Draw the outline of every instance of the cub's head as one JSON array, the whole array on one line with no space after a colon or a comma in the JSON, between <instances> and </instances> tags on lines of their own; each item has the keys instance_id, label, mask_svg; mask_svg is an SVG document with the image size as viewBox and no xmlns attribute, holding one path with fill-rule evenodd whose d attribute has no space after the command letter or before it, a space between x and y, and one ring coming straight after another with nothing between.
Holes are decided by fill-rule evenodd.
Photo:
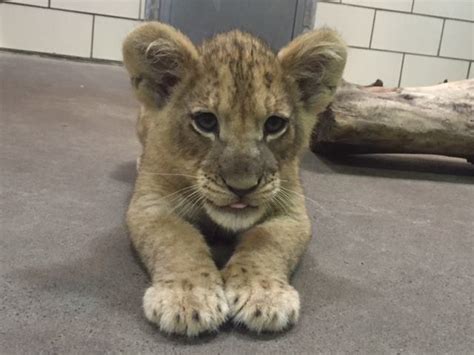
<instances>
[{"instance_id":1,"label":"cub's head","mask_svg":"<svg viewBox=\"0 0 474 355\"><path fill-rule=\"evenodd\" d=\"M125 41L123 51L125 64L144 111L153 121L145 142L145 159L149 150L155 152L155 163L162 170L164 160L168 171L183 171L196 177L197 195L210 218L223 227L234 230L245 229L256 223L272 209L280 205L297 179L298 157L307 144L318 113L327 107L335 91L343 70L346 58L345 45L336 33L327 29L309 32L297 38L276 54L262 41L248 34L237 31L220 34L196 48L185 35L171 27L160 23L146 23L131 33Z\"/></svg>"}]
</instances>

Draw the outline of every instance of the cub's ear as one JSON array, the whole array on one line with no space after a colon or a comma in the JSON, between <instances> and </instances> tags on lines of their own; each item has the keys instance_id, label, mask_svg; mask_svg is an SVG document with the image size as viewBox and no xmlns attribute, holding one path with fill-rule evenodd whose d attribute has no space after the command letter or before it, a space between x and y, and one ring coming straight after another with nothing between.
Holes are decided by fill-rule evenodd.
<instances>
[{"instance_id":1,"label":"cub's ear","mask_svg":"<svg viewBox=\"0 0 474 355\"><path fill-rule=\"evenodd\" d=\"M199 61L199 56L195 47L187 37L177 30L170 26L157 22L149 22L137 28L128 35L123 44L123 57L125 66L129 73L138 98L144 104L160 107L166 102L175 86L179 83L187 80L196 72Z\"/></svg>"},{"instance_id":2,"label":"cub's ear","mask_svg":"<svg viewBox=\"0 0 474 355\"><path fill-rule=\"evenodd\" d=\"M295 82L299 91L301 99L306 109L318 112L324 110L330 102L341 79L347 56L346 46L344 42L336 32L327 28L322 28L301 35L291 42L278 53L278 58L283 68L285 75Z\"/></svg>"}]
</instances>

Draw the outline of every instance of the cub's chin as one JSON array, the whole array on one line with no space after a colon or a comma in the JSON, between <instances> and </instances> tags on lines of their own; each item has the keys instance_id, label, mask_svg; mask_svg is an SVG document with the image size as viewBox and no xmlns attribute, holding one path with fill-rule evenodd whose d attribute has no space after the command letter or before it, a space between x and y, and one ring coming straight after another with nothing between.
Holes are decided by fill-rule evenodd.
<instances>
[{"instance_id":1,"label":"cub's chin","mask_svg":"<svg viewBox=\"0 0 474 355\"><path fill-rule=\"evenodd\" d=\"M265 214L265 209L261 206L247 206L243 208L234 208L226 206L220 207L209 201L205 201L204 206L205 210L208 215L215 223L224 228L235 232L247 229L256 224Z\"/></svg>"}]
</instances>

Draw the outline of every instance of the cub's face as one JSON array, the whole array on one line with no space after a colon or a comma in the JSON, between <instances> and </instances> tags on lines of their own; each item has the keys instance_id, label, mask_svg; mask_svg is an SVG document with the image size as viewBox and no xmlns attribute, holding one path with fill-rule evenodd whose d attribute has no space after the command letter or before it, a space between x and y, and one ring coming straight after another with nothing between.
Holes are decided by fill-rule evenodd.
<instances>
[{"instance_id":1,"label":"cub's face","mask_svg":"<svg viewBox=\"0 0 474 355\"><path fill-rule=\"evenodd\" d=\"M284 79L281 66L276 57L268 48L254 38L234 32L217 38L211 43L204 44L200 51L203 65L197 72L193 82L183 94L183 105L177 103L175 111L182 118L176 128L180 133L179 139L188 145L196 147L197 154L193 154L190 159L197 158L198 189L204 198L203 205L209 216L219 224L232 229L245 228L257 222L272 204L277 203L281 186L281 168L293 162L301 146L303 130L295 113L297 109L289 86Z\"/></svg>"},{"instance_id":2,"label":"cub's face","mask_svg":"<svg viewBox=\"0 0 474 355\"><path fill-rule=\"evenodd\" d=\"M171 149L175 161L188 167L196 178L197 194L209 217L223 227L233 230L245 229L259 221L271 209L282 204L292 180L296 179L295 172L298 155L307 144L318 112L324 109L330 100L340 77L345 59L344 45L332 31L321 31L318 38L299 38L276 55L264 43L252 36L236 31L216 36L198 48L194 47L186 37L170 27L156 23L142 26L129 36L124 45L124 59L140 100L146 106L158 111L156 125L167 128L158 130L163 140L178 145L181 149Z\"/></svg>"}]
</instances>

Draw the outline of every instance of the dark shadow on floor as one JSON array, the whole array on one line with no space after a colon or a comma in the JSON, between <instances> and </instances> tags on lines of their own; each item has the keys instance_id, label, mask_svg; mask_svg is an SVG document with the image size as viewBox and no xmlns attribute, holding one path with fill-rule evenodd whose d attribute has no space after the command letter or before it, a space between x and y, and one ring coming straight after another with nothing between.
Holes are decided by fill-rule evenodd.
<instances>
[{"instance_id":1,"label":"dark shadow on floor","mask_svg":"<svg viewBox=\"0 0 474 355\"><path fill-rule=\"evenodd\" d=\"M45 306L41 304L43 299L49 299L70 300L54 306L54 311L63 314L77 314L75 302L78 299L88 299L85 307L96 304L100 305L101 311L96 313L97 322L108 322L107 314L122 314L125 318L134 320L134 326L139 328L156 340L157 344L165 342L184 345L203 345L214 340L218 333L207 333L195 338L189 338L164 334L154 325L146 320L141 307L143 294L150 282L146 272L138 260L130 251L130 244L125 226L121 226L106 234L97 236L89 245L87 255L70 261L54 262L46 266L15 270L8 276L24 288L34 289L39 297L32 302L34 307L50 314L49 305ZM28 329L11 329L12 334L20 334L24 337L29 338ZM79 346L84 341L77 338L77 344L69 344Z\"/></svg>"},{"instance_id":2,"label":"dark shadow on floor","mask_svg":"<svg viewBox=\"0 0 474 355\"><path fill-rule=\"evenodd\" d=\"M470 164L465 159L435 156L421 155L403 155L389 154L353 155L328 157L309 153L304 156L301 169L322 174L342 174L370 176L389 178L417 180L425 180L441 182L454 183L474 184L474 164Z\"/></svg>"},{"instance_id":3,"label":"dark shadow on floor","mask_svg":"<svg viewBox=\"0 0 474 355\"><path fill-rule=\"evenodd\" d=\"M110 177L118 181L127 183L132 184L135 182L137 174L136 165L136 161L130 161L123 163L119 164L111 174Z\"/></svg>"}]
</instances>

